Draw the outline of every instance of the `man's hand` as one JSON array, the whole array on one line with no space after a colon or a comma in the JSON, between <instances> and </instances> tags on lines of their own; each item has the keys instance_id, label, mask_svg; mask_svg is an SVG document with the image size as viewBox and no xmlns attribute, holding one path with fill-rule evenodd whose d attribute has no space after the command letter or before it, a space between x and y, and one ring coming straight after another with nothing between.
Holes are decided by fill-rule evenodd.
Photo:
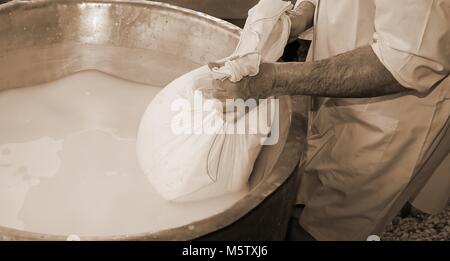
<instances>
[{"instance_id":1,"label":"man's hand","mask_svg":"<svg viewBox=\"0 0 450 261\"><path fill-rule=\"evenodd\" d=\"M311 2L305 1L300 3L298 7L294 10L287 12L291 20L291 30L289 40L289 42L293 42L297 39L299 35L308 29L313 26L315 7Z\"/></svg>"},{"instance_id":2,"label":"man's hand","mask_svg":"<svg viewBox=\"0 0 450 261\"><path fill-rule=\"evenodd\" d=\"M208 82L199 82L197 83L205 98L210 99L217 99L224 102L228 99L241 99L246 100L251 98L256 99L262 99L271 96L272 90L274 84L275 74L274 65L269 63L264 63L260 65L260 70L257 76L249 77L244 77L241 81L234 83L228 80L202 80ZM211 64L208 66L215 66L215 64Z\"/></svg>"},{"instance_id":3,"label":"man's hand","mask_svg":"<svg viewBox=\"0 0 450 261\"><path fill-rule=\"evenodd\" d=\"M201 88L200 90L203 92L203 96L207 99L216 99L224 102L228 99L243 99L245 100L251 97L250 88L248 87L251 81L251 80L245 78L239 82L235 83L228 80L212 80L211 82L202 84L205 86L212 86L207 88Z\"/></svg>"}]
</instances>

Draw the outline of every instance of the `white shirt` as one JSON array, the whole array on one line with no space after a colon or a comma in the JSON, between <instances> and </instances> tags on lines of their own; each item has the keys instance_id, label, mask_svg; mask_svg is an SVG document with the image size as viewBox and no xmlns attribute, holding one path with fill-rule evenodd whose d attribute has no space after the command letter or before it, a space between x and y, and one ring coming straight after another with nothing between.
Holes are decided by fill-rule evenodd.
<instances>
[{"instance_id":1,"label":"white shirt","mask_svg":"<svg viewBox=\"0 0 450 261\"><path fill-rule=\"evenodd\" d=\"M316 6L315 25L315 39L311 52L314 60L325 59L354 49L362 46L371 45L378 58L393 75L399 83L406 87L413 88L421 92L426 92L437 82L449 74L450 70L450 0L444 0L310 0L299 0L296 5L303 1L310 1Z\"/></svg>"}]
</instances>

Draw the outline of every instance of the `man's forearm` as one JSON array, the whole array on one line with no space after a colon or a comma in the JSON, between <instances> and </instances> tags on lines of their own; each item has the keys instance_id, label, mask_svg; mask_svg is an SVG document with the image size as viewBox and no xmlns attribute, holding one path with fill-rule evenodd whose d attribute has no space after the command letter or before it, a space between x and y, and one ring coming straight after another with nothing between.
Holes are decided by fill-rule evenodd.
<instances>
[{"instance_id":1,"label":"man's forearm","mask_svg":"<svg viewBox=\"0 0 450 261\"><path fill-rule=\"evenodd\" d=\"M266 90L262 96L283 95L306 95L326 97L355 98L373 97L387 95L409 90L401 86L379 60L369 45L331 58L319 61L302 63L285 63L267 64L267 67L261 71L268 70L274 75L274 82L271 90Z\"/></svg>"}]
</instances>

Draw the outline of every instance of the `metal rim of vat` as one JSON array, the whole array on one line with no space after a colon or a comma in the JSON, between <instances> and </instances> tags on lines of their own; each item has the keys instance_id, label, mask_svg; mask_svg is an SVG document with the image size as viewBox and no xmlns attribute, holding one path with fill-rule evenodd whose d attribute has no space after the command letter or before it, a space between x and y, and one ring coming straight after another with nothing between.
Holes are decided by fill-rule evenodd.
<instances>
[{"instance_id":1,"label":"metal rim of vat","mask_svg":"<svg viewBox=\"0 0 450 261\"><path fill-rule=\"evenodd\" d=\"M288 135L286 143L276 163L269 176L263 180L245 196L228 209L223 212L191 224L154 233L145 232L137 234L109 236L82 236L80 240L190 240L204 236L229 226L248 214L268 197L276 191L291 175L296 168L301 157L300 145L301 141L299 131L291 125ZM160 7L170 11L198 17L207 21L225 30L238 37L241 31L241 29L227 22L203 13L163 3L140 0L125 1L115 0L89 0L85 1L77 0L38 0L34 1L26 0L13 0L13 1L0 5L0 13L5 10L12 11L17 7L28 6L36 7L40 5L45 5L51 3L76 3L123 4ZM0 240L68 240L68 235L55 235L29 232L0 226ZM292 113L292 118L294 118L296 113Z\"/></svg>"}]
</instances>

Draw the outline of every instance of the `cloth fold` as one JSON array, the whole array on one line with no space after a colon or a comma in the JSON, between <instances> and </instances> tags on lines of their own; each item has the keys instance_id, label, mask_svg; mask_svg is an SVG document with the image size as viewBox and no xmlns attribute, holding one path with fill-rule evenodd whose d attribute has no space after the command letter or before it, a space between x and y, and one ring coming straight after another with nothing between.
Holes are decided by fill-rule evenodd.
<instances>
[{"instance_id":1,"label":"cloth fold","mask_svg":"<svg viewBox=\"0 0 450 261\"><path fill-rule=\"evenodd\" d=\"M137 154L140 165L152 185L165 199L173 201L189 201L200 200L230 193L248 190L248 181L261 148L269 138L288 129L290 124L289 106L286 99L267 99L268 103L261 102L248 107L250 112L238 114L233 121L224 121L222 112L218 111L217 103L211 106L211 102L198 95L198 90L209 86L202 86L203 83L212 83L212 79L229 79L236 82L247 76L257 75L261 62L275 62L281 57L290 33L290 18L284 13L293 6L288 2L277 0L262 0L251 9L239 43L234 53L227 58L221 60L216 64L224 64L218 68L211 68L204 66L182 76L165 87L153 100L142 117L137 140ZM239 126L246 126L244 133L239 133ZM261 131L261 126L268 127ZM270 116L271 120L263 121ZM253 123L250 119L256 119ZM248 130L258 130L253 132Z\"/></svg>"},{"instance_id":2,"label":"cloth fold","mask_svg":"<svg viewBox=\"0 0 450 261\"><path fill-rule=\"evenodd\" d=\"M235 51L229 58L225 59L224 66L212 69L215 79L228 79L233 82L239 82L243 77L250 76L256 76L259 72L259 66L261 62L272 62L278 60L282 55L290 32L291 22L288 16L284 13L293 7L291 2L267 0L261 0L256 6L249 10L249 16L245 25L238 45ZM274 35L278 36L278 40L269 38ZM278 34L272 34L273 30L279 32Z\"/></svg>"}]
</instances>

